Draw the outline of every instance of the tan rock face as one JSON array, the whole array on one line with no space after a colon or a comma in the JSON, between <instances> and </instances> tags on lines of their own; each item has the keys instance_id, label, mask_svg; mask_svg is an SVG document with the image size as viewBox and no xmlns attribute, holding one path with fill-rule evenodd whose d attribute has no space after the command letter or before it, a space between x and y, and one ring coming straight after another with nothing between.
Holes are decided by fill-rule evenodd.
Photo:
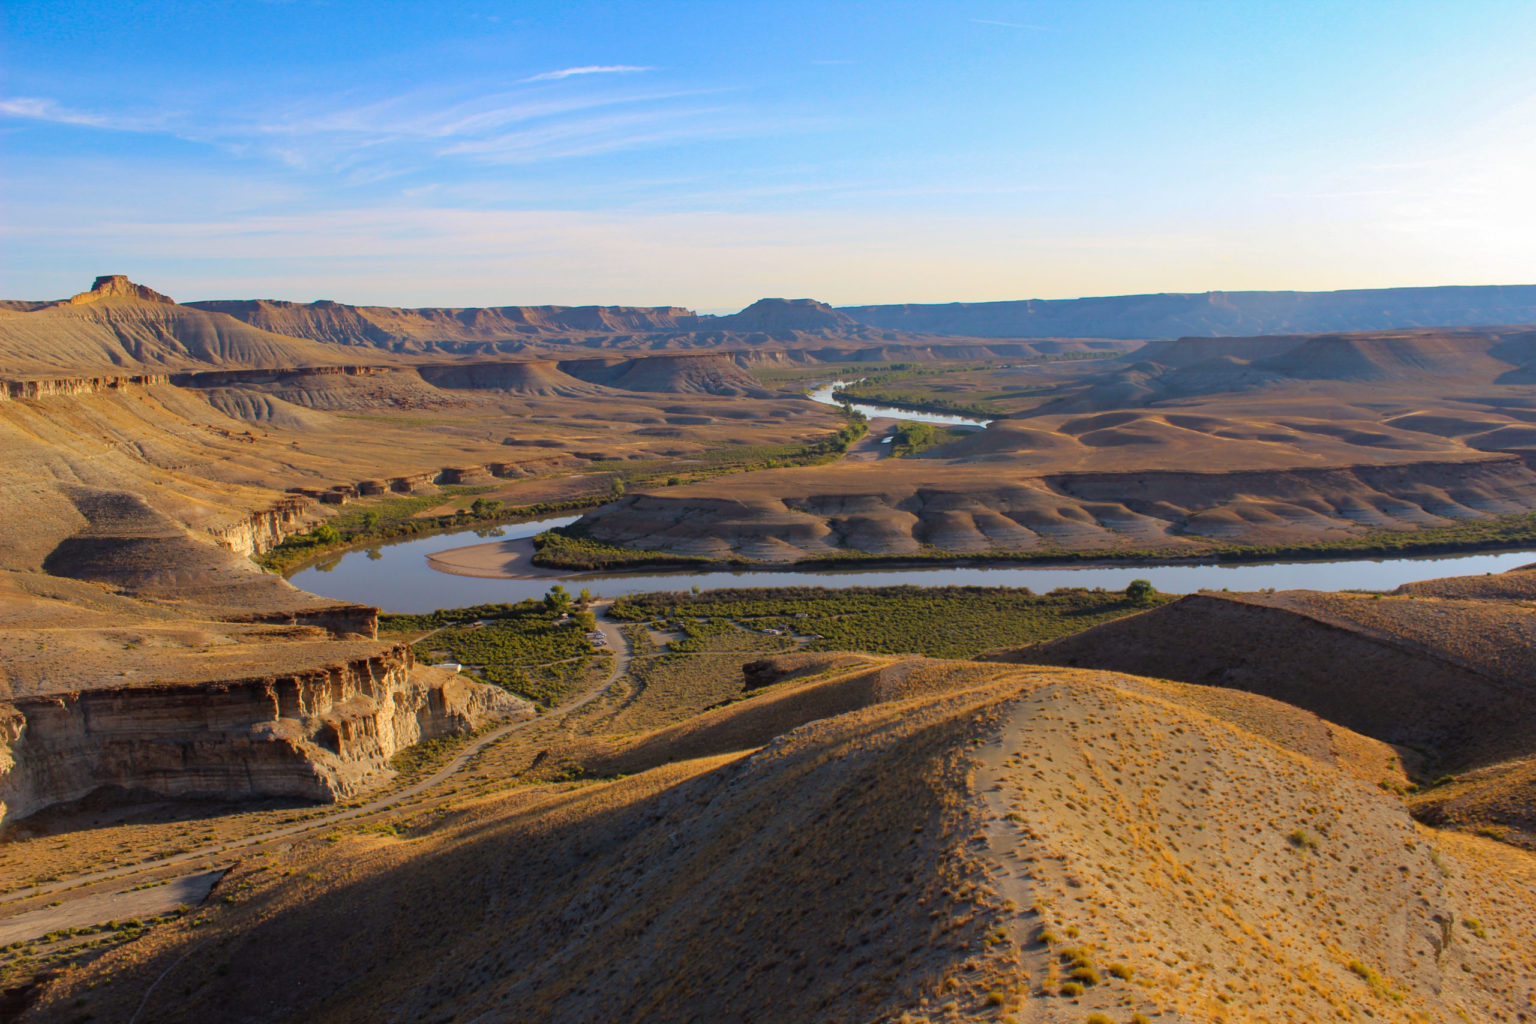
<instances>
[{"instance_id":1,"label":"tan rock face","mask_svg":"<svg viewBox=\"0 0 1536 1024\"><path fill-rule=\"evenodd\" d=\"M238 555L249 557L269 551L291 534L304 531L307 523L308 502L301 498L291 498L278 501L269 509L255 511L225 527L212 528L208 531L220 545Z\"/></svg>"},{"instance_id":2,"label":"tan rock face","mask_svg":"<svg viewBox=\"0 0 1536 1024\"><path fill-rule=\"evenodd\" d=\"M238 799L283 796L327 802L351 795L387 777L389 758L406 745L479 727L489 719L531 715L528 704L504 692L440 670L414 667L409 647L401 643L377 655L287 676L240 679L210 684L139 687L55 694L21 699L0 707L0 818L12 819L104 789L154 797Z\"/></svg>"},{"instance_id":3,"label":"tan rock face","mask_svg":"<svg viewBox=\"0 0 1536 1024\"><path fill-rule=\"evenodd\" d=\"M78 305L97 301L107 298L126 298L152 302L175 303L170 297L144 286L131 282L126 275L101 275L96 278L90 291L77 294L68 300L68 304Z\"/></svg>"}]
</instances>

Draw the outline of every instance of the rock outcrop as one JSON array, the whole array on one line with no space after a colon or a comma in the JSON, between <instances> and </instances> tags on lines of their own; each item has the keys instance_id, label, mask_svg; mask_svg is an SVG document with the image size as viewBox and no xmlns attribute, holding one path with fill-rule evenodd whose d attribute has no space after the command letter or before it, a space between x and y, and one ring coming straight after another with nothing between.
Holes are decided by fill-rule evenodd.
<instances>
[{"instance_id":1,"label":"rock outcrop","mask_svg":"<svg viewBox=\"0 0 1536 1024\"><path fill-rule=\"evenodd\" d=\"M168 296L147 287L131 282L126 275L101 275L96 278L91 289L85 292L79 293L66 300L64 304L79 305L94 302L109 298L124 298L147 302L174 304L174 300Z\"/></svg>"},{"instance_id":2,"label":"rock outcrop","mask_svg":"<svg viewBox=\"0 0 1536 1024\"><path fill-rule=\"evenodd\" d=\"M135 686L38 695L0 705L0 819L10 820L105 790L141 797L239 799L282 797L328 802L354 794L387 776L389 758L404 746L476 728L490 719L532 715L529 705L503 691L442 670L414 666L409 646L397 643L372 656L290 674L205 683Z\"/></svg>"},{"instance_id":3,"label":"rock outcrop","mask_svg":"<svg viewBox=\"0 0 1536 1024\"><path fill-rule=\"evenodd\" d=\"M121 390L130 386L145 387L167 384L171 380L167 374L140 374L134 375L14 380L0 382L0 401L15 399L39 399L60 396L74 396L112 390Z\"/></svg>"},{"instance_id":4,"label":"rock outcrop","mask_svg":"<svg viewBox=\"0 0 1536 1024\"><path fill-rule=\"evenodd\" d=\"M254 511L227 526L208 529L208 533L225 549L242 556L249 557L267 552L282 542L287 536L304 530L309 503L301 497L282 498L268 509Z\"/></svg>"}]
</instances>

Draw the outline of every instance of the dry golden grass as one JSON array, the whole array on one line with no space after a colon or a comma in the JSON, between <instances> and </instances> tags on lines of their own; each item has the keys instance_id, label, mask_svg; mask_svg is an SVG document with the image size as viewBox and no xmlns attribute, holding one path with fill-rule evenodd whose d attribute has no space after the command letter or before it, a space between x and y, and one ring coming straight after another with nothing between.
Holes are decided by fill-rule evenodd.
<instances>
[{"instance_id":1,"label":"dry golden grass","mask_svg":"<svg viewBox=\"0 0 1536 1024\"><path fill-rule=\"evenodd\" d=\"M141 999L146 983L171 967L154 1019L355 1020L512 1015L527 1020L809 1019L843 1021L998 1018L1061 1020L1173 1013L1188 1021L1512 1019L1532 998L1536 873L1529 855L1476 838L1442 835L1411 822L1401 801L1363 773L1386 749L1271 701L1100 672L834 655L789 657L781 683L678 725L627 739L594 737L587 749L627 779L513 786L489 777L432 810L408 816L393 833L353 830L242 864L196 922L169 925L54 984L35 1014L75 1007L109 1020Z\"/></svg>"}]
</instances>

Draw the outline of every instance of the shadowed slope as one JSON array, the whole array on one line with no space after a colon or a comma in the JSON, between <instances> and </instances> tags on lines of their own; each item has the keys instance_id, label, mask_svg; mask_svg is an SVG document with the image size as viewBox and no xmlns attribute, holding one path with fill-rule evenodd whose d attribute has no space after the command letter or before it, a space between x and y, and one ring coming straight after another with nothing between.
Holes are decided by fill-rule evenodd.
<instances>
[{"instance_id":1,"label":"shadowed slope","mask_svg":"<svg viewBox=\"0 0 1536 1024\"><path fill-rule=\"evenodd\" d=\"M800 673L729 710L735 716L864 676L866 705L794 728L751 753L678 761L618 781L515 788L473 799L396 837L367 832L301 844L274 859L242 866L223 885L230 899L57 981L32 1014L39 1021L64 1009L120 1019L143 999L155 1020L807 1020L855 1022L1016 1014L1020 1020L1080 1021L1088 1011L1169 1013L1182 1022L1329 1019L1366 1012L1394 1019L1503 1019L1530 997L1534 881L1521 865L1448 844L1412 824L1399 801L1349 770L1389 756L1384 748L1276 704L1207 698L1189 688L1070 670L829 658L829 676ZM1058 995L1071 959L1099 963L1098 983L1076 998ZM1445 932L1463 917L1480 921L1490 941Z\"/></svg>"}]
</instances>

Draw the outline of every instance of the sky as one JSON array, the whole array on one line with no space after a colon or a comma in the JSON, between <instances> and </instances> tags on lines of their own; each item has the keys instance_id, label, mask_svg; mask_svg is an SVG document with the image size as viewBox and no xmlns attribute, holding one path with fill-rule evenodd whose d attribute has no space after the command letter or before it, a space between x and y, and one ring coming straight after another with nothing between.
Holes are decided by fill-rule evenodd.
<instances>
[{"instance_id":1,"label":"sky","mask_svg":"<svg viewBox=\"0 0 1536 1024\"><path fill-rule=\"evenodd\" d=\"M762 296L814 297L837 305L1047 298L1172 291L1536 283L1536 2L1105 2L1069 0L511 2L292 0L73 3L7 0L0 11L0 297L46 299L82 291L98 273L122 273L182 300L257 297L396 305L645 304L730 312Z\"/></svg>"}]
</instances>

